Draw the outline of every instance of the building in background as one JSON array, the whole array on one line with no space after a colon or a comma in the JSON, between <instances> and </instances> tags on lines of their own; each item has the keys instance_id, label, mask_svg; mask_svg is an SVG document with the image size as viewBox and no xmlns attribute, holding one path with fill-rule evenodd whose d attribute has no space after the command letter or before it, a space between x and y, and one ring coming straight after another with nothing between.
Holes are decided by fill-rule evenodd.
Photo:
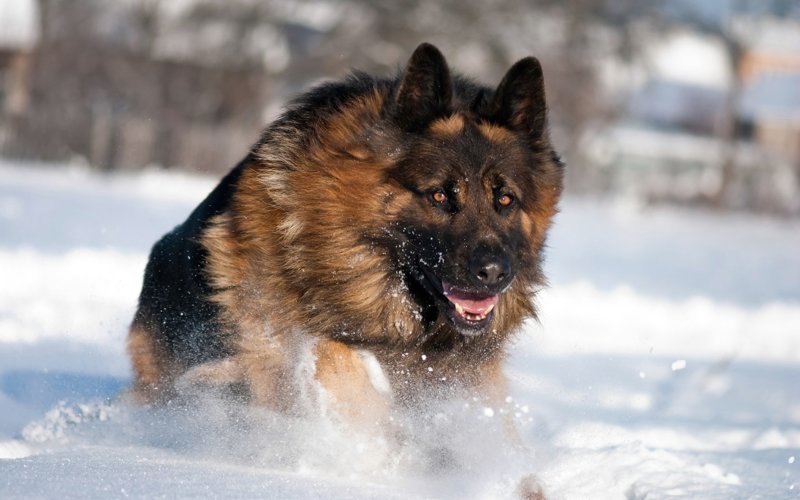
<instances>
[{"instance_id":1,"label":"building in background","mask_svg":"<svg viewBox=\"0 0 800 500\"><path fill-rule=\"evenodd\" d=\"M494 85L515 60L534 53L544 64L553 139L567 162L567 188L575 192L627 193L644 200L710 203L722 206L800 214L800 137L798 133L797 76L800 65L800 8L785 0L740 1L536 0L521 6L517 0L495 0L489 10L483 0L432 2L424 0L181 0L0 0L0 156L47 161L77 161L107 170L173 166L221 173L237 162L287 100L322 79L341 76L353 68L388 75L403 65L416 44L426 40L439 46L456 69Z\"/></svg>"},{"instance_id":2,"label":"building in background","mask_svg":"<svg viewBox=\"0 0 800 500\"><path fill-rule=\"evenodd\" d=\"M741 29L749 34L749 45L742 64L742 77L744 81L744 91L742 97L742 118L752 125L755 140L765 148L789 161L796 160L800 169L800 22L786 19L750 19Z\"/></svg>"},{"instance_id":3,"label":"building in background","mask_svg":"<svg viewBox=\"0 0 800 500\"><path fill-rule=\"evenodd\" d=\"M12 115L19 115L27 111L30 100L30 69L32 53L38 41L39 35L39 19L38 3L34 0L0 0L0 118Z\"/></svg>"},{"instance_id":4,"label":"building in background","mask_svg":"<svg viewBox=\"0 0 800 500\"><path fill-rule=\"evenodd\" d=\"M740 16L730 19L730 31L722 32L683 25L642 36L636 83L629 86L627 110L618 121L590 138L586 143L591 160L603 174L606 190L631 194L639 199L709 204L782 213L800 213L800 22L766 16Z\"/></svg>"}]
</instances>

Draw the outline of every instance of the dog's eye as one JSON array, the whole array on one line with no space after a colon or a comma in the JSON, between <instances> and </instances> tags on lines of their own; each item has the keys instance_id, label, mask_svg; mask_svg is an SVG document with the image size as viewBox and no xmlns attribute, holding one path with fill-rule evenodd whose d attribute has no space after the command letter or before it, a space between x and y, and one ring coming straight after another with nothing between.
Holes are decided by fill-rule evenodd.
<instances>
[{"instance_id":1,"label":"dog's eye","mask_svg":"<svg viewBox=\"0 0 800 500\"><path fill-rule=\"evenodd\" d=\"M447 194L441 189L437 189L431 193L431 198L435 203L439 204L443 204L447 202L448 198Z\"/></svg>"},{"instance_id":2,"label":"dog's eye","mask_svg":"<svg viewBox=\"0 0 800 500\"><path fill-rule=\"evenodd\" d=\"M514 200L514 199L513 195L507 194L503 194L497 198L497 202L499 206L504 208L508 207L513 204Z\"/></svg>"}]
</instances>

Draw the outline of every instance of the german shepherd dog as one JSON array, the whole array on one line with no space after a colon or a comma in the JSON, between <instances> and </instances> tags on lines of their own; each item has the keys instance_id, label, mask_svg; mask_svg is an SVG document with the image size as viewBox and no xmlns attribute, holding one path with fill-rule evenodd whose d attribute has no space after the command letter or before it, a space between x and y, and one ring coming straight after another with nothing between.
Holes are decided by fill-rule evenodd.
<instances>
[{"instance_id":1,"label":"german shepherd dog","mask_svg":"<svg viewBox=\"0 0 800 500\"><path fill-rule=\"evenodd\" d=\"M296 412L299 389L295 370L303 345L313 352L313 377L344 422L380 429L393 408L415 406L431 395L460 391L497 406L507 397L502 368L510 338L526 318L535 316L533 294L545 284L541 268L545 238L562 190L562 166L549 140L542 69L536 58L528 57L514 64L494 90L451 73L441 52L429 43L417 47L403 71L396 78L379 78L360 73L317 87L293 101L281 117L269 126L250 152L188 217L153 246L128 343L136 379L131 393L140 401L153 404L171 399L186 382L235 387L253 403L281 411Z\"/></svg>"}]
</instances>

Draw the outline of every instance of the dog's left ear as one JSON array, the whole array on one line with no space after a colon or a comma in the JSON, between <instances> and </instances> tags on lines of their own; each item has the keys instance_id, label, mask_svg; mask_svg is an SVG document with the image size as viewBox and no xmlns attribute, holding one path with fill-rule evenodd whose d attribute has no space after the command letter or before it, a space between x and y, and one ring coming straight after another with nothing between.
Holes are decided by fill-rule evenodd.
<instances>
[{"instance_id":1,"label":"dog's left ear","mask_svg":"<svg viewBox=\"0 0 800 500\"><path fill-rule=\"evenodd\" d=\"M433 45L426 43L421 43L413 53L404 72L396 96L395 118L399 125L407 131L419 131L434 119L446 113L450 107L452 99L453 86L447 62L441 52Z\"/></svg>"},{"instance_id":2,"label":"dog's left ear","mask_svg":"<svg viewBox=\"0 0 800 500\"><path fill-rule=\"evenodd\" d=\"M531 141L537 141L545 134L547 123L547 117L543 73L541 65L535 57L528 57L519 61L512 66L503 78L496 91L490 108L492 121L525 133Z\"/></svg>"}]
</instances>

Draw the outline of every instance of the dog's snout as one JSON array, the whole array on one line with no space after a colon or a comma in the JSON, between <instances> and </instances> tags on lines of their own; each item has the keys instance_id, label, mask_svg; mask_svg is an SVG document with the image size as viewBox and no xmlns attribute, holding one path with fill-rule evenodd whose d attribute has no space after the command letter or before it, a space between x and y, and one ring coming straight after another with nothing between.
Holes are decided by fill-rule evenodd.
<instances>
[{"instance_id":1,"label":"dog's snout","mask_svg":"<svg viewBox=\"0 0 800 500\"><path fill-rule=\"evenodd\" d=\"M478 251L473 253L469 263L469 270L473 277L479 283L488 287L494 287L503 284L510 279L511 273L511 265L507 255L485 251Z\"/></svg>"}]
</instances>

